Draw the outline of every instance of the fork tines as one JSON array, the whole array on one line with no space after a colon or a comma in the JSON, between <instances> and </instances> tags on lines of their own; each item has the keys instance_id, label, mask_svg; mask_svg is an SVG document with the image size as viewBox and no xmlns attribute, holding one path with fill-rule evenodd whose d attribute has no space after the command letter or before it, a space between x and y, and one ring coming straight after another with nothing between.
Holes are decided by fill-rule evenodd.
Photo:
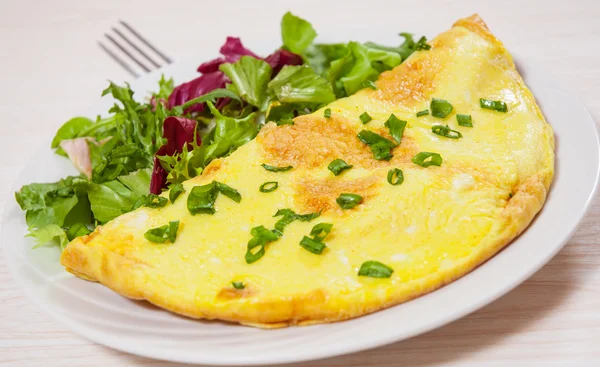
<instances>
[{"instance_id":1,"label":"fork tines","mask_svg":"<svg viewBox=\"0 0 600 367\"><path fill-rule=\"evenodd\" d=\"M143 36L124 21L119 21L122 29L116 27L112 27L112 31L115 35L106 33L105 36L113 47L108 47L100 41L98 41L99 46L115 61L128 72L136 78L143 74L159 68L163 65L172 63L172 59L167 56L153 45Z\"/></svg>"}]
</instances>

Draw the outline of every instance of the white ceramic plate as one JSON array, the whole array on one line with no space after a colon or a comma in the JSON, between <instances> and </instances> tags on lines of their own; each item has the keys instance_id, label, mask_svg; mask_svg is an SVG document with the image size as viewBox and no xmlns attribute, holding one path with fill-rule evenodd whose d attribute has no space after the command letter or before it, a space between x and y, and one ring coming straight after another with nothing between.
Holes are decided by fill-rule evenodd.
<instances>
[{"instance_id":1,"label":"white ceramic plate","mask_svg":"<svg viewBox=\"0 0 600 367\"><path fill-rule=\"evenodd\" d=\"M120 350L149 357L180 362L226 365L249 365L303 361L354 352L387 344L425 332L461 317L491 302L524 281L556 254L574 231L585 212L595 191L599 167L599 144L595 125L581 102L572 94L559 89L551 83L552 78L524 60L517 59L519 69L536 97L548 121L555 129L557 148L556 176L544 208L528 229L501 253L463 278L435 292L398 306L356 319L333 324L265 330L222 323L197 321L180 317L142 302L128 300L97 284L80 280L65 272L58 262L59 252L53 248L32 249L32 240L23 237L26 232L24 217L13 198L9 199L3 218L2 241L5 258L12 274L23 290L40 308L72 330L93 341ZM29 182L52 181L75 172L68 161L51 153L49 148L44 146L27 166L15 184L15 190ZM188 64L177 63L163 71L180 82L195 76L196 62ZM134 90L143 95L154 89L159 75L153 74L131 83ZM107 111L111 101L105 98L87 112L92 116Z\"/></svg>"}]
</instances>

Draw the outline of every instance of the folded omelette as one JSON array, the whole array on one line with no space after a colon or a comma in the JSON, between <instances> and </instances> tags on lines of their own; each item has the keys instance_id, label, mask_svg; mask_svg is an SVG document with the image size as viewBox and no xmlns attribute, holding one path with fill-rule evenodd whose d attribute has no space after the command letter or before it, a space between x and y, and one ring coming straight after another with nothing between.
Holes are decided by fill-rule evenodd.
<instances>
[{"instance_id":1,"label":"folded omelette","mask_svg":"<svg viewBox=\"0 0 600 367\"><path fill-rule=\"evenodd\" d=\"M121 216L68 244L60 260L67 270L81 278L96 281L131 299L143 299L163 308L193 318L218 319L266 328L338 321L353 318L413 299L458 279L497 253L528 226L543 204L553 176L554 144L552 131L502 43L490 33L484 22L476 15L462 20L430 42L431 50L417 51L402 64L380 76L375 89L369 88L334 102L313 114L296 117L293 125L266 124L256 138L227 157L212 162L201 175L184 183L173 203L159 208L143 207Z\"/></svg>"}]
</instances>

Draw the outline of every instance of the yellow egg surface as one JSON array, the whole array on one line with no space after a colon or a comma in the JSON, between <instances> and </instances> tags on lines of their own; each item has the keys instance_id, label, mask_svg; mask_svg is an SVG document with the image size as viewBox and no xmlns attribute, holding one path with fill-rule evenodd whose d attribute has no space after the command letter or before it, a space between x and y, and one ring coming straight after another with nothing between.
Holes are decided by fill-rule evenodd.
<instances>
[{"instance_id":1,"label":"yellow egg surface","mask_svg":"<svg viewBox=\"0 0 600 367\"><path fill-rule=\"evenodd\" d=\"M404 302L434 290L461 277L498 252L525 229L543 205L554 173L554 135L502 43L495 38L477 15L458 21L453 27L430 42L432 49L416 52L402 64L380 76L376 90L366 89L330 104L331 118L324 118L324 109L296 118L293 125L266 124L255 139L225 158L211 162L202 175L184 183L185 193L161 209L142 208L120 216L89 235L71 241L60 258L67 270L82 278L97 281L127 297L147 300L165 309L194 318L219 319L267 328L338 321L353 318ZM251 229L261 225L271 230L281 217L273 217L277 210L288 208L299 214L322 213L310 222L294 221L286 227L281 238L266 245L264 257L249 265L245 259ZM393 149L390 161L374 159L371 149L356 137L361 130L367 129L391 140L392 136L384 124L391 114L408 122L400 145ZM193 187L219 181L237 190L242 198L239 203L221 194L215 201L216 213L190 215L186 200ZM309 252L299 244L317 223L333 223L321 255ZM175 243L156 244L145 239L144 232L179 219L180 223ZM450 102L455 108L445 120L428 115L416 117L417 112L428 108L433 97ZM380 278L357 275L362 264L373 259L394 270L390 277ZM444 159L441 166L422 167L411 161L418 152L436 152ZM351 209L342 209L335 200L342 192L362 195L362 203ZM446 125L462 134L460 140L432 134L432 125ZM480 108L480 98L506 102L508 113ZM326 166L336 158L354 166L335 177ZM399 185L388 184L387 173L396 167L403 171L405 181ZM471 114L473 127L458 126L456 114ZM266 181L278 181L279 188L266 194L258 190ZM262 164L294 167L287 172L273 172L263 169ZM364 125L358 117L366 111L373 119ZM239 290L231 283L244 284Z\"/></svg>"}]
</instances>

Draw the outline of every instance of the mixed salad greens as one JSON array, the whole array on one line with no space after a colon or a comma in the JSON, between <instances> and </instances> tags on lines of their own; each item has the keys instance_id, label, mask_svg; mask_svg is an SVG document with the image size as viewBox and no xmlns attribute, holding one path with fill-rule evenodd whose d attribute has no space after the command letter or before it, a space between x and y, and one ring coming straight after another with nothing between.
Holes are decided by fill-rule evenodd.
<instances>
[{"instance_id":1,"label":"mixed salad greens","mask_svg":"<svg viewBox=\"0 0 600 367\"><path fill-rule=\"evenodd\" d=\"M413 52L430 48L423 36L416 42L410 33L400 33L404 40L399 46L389 47L370 42L364 43L353 42L332 44L314 44L317 33L309 22L288 12L281 20L282 46L264 59L244 47L239 38L229 37L220 49L221 57L201 64L197 69L200 76L176 87L172 79L161 78L157 90L143 103L136 100L128 84L121 86L111 82L101 95L110 95L116 100L107 117L88 118L76 117L66 122L57 132L51 145L57 154L68 157L81 174L67 177L55 183L35 183L23 186L14 196L25 213L30 236L34 237L39 245L58 244L62 250L70 240L89 233L97 226L141 206L158 207L166 205L167 199L158 196L162 191L198 175L213 159L226 156L254 138L264 123L272 121L278 125L293 124L293 117L309 113L335 100L352 94L365 87L376 88L373 82L383 72L397 66Z\"/></svg>"}]
</instances>

